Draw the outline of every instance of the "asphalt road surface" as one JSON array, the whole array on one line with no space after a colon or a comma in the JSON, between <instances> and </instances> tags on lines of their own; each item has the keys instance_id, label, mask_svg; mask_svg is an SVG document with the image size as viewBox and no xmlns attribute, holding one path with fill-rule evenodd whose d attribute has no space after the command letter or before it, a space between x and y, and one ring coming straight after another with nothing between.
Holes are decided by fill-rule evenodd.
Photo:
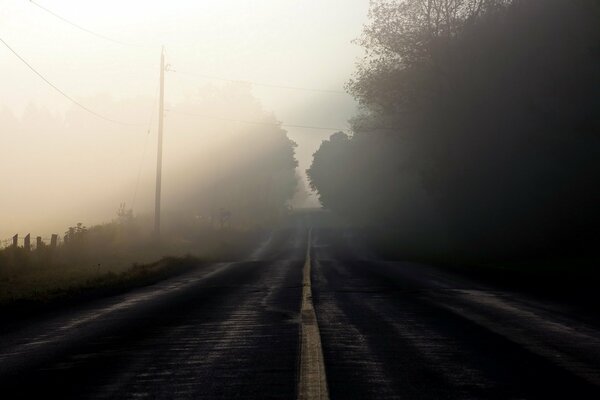
<instances>
[{"instance_id":1,"label":"asphalt road surface","mask_svg":"<svg viewBox=\"0 0 600 400\"><path fill-rule=\"evenodd\" d=\"M498 290L431 267L406 263L377 261L342 230L313 229L310 244L307 226L276 233L244 262L214 264L130 293L81 304L0 331L0 395L2 399L32 398L87 399L214 399L218 398L283 399L310 398L361 399L600 399L600 327L595 317L564 305L542 302L522 294Z\"/></svg>"}]
</instances>

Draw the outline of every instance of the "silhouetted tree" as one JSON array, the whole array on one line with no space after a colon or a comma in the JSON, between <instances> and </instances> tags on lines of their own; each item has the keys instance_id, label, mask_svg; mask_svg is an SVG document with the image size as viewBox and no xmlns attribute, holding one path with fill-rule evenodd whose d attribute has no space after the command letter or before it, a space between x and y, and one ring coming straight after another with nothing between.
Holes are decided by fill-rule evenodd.
<instances>
[{"instance_id":1,"label":"silhouetted tree","mask_svg":"<svg viewBox=\"0 0 600 400\"><path fill-rule=\"evenodd\" d=\"M436 1L373 1L369 21L359 42L368 51L349 87L363 107L363 114L353 121L354 134L350 139L326 141L317 153L310 171L311 182L326 206L349 214L356 213L378 221L382 210L392 213L407 204L406 175L412 176L412 187L424 186L443 216L453 236L468 245L491 251L509 252L571 240L576 241L596 235L600 214L597 205L600 200L600 107L600 6L594 0ZM379 200L380 205L365 207L344 196L352 190ZM343 162L356 164L353 170L335 163Z\"/></svg>"}]
</instances>

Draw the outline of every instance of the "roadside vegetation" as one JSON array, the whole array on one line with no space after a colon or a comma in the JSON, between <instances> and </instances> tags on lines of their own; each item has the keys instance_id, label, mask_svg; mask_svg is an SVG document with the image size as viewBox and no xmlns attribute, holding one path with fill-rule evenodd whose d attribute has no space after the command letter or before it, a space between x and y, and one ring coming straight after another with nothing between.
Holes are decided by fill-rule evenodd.
<instances>
[{"instance_id":1,"label":"roadside vegetation","mask_svg":"<svg viewBox=\"0 0 600 400\"><path fill-rule=\"evenodd\" d=\"M113 222L88 227L80 223L67 228L60 235L60 242L54 247L47 243L28 250L22 246L0 249L0 309L23 309L26 305L52 303L62 299L93 297L154 282L213 261L233 261L242 259L265 237L264 232L282 224L289 214L299 182L296 172L295 144L272 114L264 110L247 85L232 84L221 87L207 87L204 94L172 107L172 111L190 118L172 120L170 127L175 136L189 138L178 145L185 147L185 154L193 155L165 173L165 181L173 183L164 194L160 242L155 239L152 217L136 216L123 203ZM75 130L100 137L99 128L55 121L55 132L65 134ZM93 183L77 196L78 204L98 203L87 191L105 190L102 183ZM25 117L23 122L6 126L18 141L30 140L20 134L30 120ZM217 121L194 118L194 113L199 111L219 115L227 115L234 120ZM258 122L246 124L235 123L235 118ZM39 126L31 127L31 133L39 133ZM95 213L90 208L90 219Z\"/></svg>"},{"instance_id":2,"label":"roadside vegetation","mask_svg":"<svg viewBox=\"0 0 600 400\"><path fill-rule=\"evenodd\" d=\"M316 152L308 175L324 206L364 229L383 252L392 257L433 261L441 264L491 266L503 273L530 271L535 276L556 271L556 277L576 272L581 280L597 269L597 244L600 237L600 90L600 5L594 0L376 0L371 3L370 20L357 42L365 48L365 55L347 88L361 104L361 112L351 121L353 134L335 133Z\"/></svg>"},{"instance_id":3,"label":"roadside vegetation","mask_svg":"<svg viewBox=\"0 0 600 400\"><path fill-rule=\"evenodd\" d=\"M142 221L131 218L126 221L117 221L88 228L80 224L67 230L61 243L55 249L46 244L29 251L22 247L10 247L0 250L0 308L10 306L50 302L61 298L78 297L92 297L137 286L149 284L202 265L208 262L238 260L252 250L264 236L256 229L229 228L202 226L177 234L167 231L159 243L153 236Z\"/></svg>"}]
</instances>

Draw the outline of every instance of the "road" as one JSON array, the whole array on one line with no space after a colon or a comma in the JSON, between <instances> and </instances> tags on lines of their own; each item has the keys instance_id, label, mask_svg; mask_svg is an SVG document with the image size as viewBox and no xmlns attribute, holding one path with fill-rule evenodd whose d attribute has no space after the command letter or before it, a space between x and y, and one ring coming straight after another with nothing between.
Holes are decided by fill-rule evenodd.
<instances>
[{"instance_id":1,"label":"road","mask_svg":"<svg viewBox=\"0 0 600 400\"><path fill-rule=\"evenodd\" d=\"M310 242L306 225L276 233L244 262L222 263L198 268L189 273L129 293L77 305L1 331L0 338L0 392L2 398L125 399L310 398L365 399L600 399L600 330L595 317L563 305L539 301L526 295L496 289L435 268L403 262L383 262L368 254L348 233L337 229L313 228Z\"/></svg>"}]
</instances>

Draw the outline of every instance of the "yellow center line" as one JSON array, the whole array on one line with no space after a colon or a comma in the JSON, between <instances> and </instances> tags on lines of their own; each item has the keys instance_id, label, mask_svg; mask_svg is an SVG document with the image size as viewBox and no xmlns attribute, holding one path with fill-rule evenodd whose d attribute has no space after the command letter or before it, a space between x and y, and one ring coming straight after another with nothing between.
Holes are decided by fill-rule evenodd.
<instances>
[{"instance_id":1,"label":"yellow center line","mask_svg":"<svg viewBox=\"0 0 600 400\"><path fill-rule=\"evenodd\" d=\"M303 269L303 287L301 313L301 338L300 371L298 391L298 399L305 400L311 400L315 399L324 400L328 400L329 398L324 362L319 329L317 320L312 300L311 275L311 258L310 254L311 246L311 230L308 231L308 240L305 263Z\"/></svg>"}]
</instances>

